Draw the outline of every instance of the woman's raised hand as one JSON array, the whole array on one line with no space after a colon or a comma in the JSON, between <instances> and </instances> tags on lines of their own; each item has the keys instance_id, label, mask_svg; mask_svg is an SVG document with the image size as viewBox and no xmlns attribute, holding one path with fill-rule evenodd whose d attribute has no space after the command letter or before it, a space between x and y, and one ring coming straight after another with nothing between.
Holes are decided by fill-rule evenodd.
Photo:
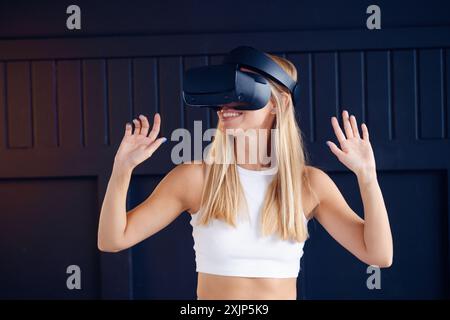
<instances>
[{"instance_id":1,"label":"woman's raised hand","mask_svg":"<svg viewBox=\"0 0 450 320\"><path fill-rule=\"evenodd\" d=\"M153 126L149 134L150 125L147 117L141 114L138 119L132 119L135 126L134 132L133 132L131 123L126 123L124 136L119 147L114 160L116 165L123 166L128 169L133 169L138 165L150 157L158 149L161 144L167 140L165 137L157 138L159 133L161 120L160 116L157 112L154 117Z\"/></svg>"},{"instance_id":2,"label":"woman's raised hand","mask_svg":"<svg viewBox=\"0 0 450 320\"><path fill-rule=\"evenodd\" d=\"M364 123L361 125L362 133L362 137L360 136L357 122L354 115L350 116L345 109L342 113L344 132L342 130L336 117L331 117L331 123L340 145L340 148L331 141L327 141L327 145L329 146L331 151L338 159L341 162L358 176L371 177L376 176L375 160L369 137L368 127Z\"/></svg>"}]
</instances>

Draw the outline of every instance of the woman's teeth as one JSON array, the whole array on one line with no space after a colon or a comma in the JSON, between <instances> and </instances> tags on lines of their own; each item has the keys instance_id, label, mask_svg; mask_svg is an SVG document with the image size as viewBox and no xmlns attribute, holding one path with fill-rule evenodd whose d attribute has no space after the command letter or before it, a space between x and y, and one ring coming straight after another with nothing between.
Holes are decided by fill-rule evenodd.
<instances>
[{"instance_id":1,"label":"woman's teeth","mask_svg":"<svg viewBox=\"0 0 450 320\"><path fill-rule=\"evenodd\" d=\"M224 118L230 118L239 116L243 113L233 112L223 112L222 115Z\"/></svg>"}]
</instances>

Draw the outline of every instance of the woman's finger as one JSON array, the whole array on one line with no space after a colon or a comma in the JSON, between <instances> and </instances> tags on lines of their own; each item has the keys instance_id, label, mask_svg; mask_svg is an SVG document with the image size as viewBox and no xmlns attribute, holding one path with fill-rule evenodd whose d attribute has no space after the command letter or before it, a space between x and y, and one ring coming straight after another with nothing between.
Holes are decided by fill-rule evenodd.
<instances>
[{"instance_id":1,"label":"woman's finger","mask_svg":"<svg viewBox=\"0 0 450 320\"><path fill-rule=\"evenodd\" d=\"M139 114L139 120L140 118L141 122L142 125L140 134L146 136L148 136L147 135L149 131L149 123L147 117L141 114L140 116Z\"/></svg>"},{"instance_id":2,"label":"woman's finger","mask_svg":"<svg viewBox=\"0 0 450 320\"><path fill-rule=\"evenodd\" d=\"M339 142L340 143L341 143L345 140L346 140L345 136L342 130L336 117L333 116L331 119L332 126L334 130L336 136Z\"/></svg>"},{"instance_id":3,"label":"woman's finger","mask_svg":"<svg viewBox=\"0 0 450 320\"><path fill-rule=\"evenodd\" d=\"M135 126L134 135L139 135L140 133L141 124L139 120L135 119L133 119L133 122Z\"/></svg>"},{"instance_id":4,"label":"woman's finger","mask_svg":"<svg viewBox=\"0 0 450 320\"><path fill-rule=\"evenodd\" d=\"M326 142L333 154L334 154L339 158L344 155L345 155L345 153L337 147L334 143L330 141L326 141Z\"/></svg>"},{"instance_id":5,"label":"woman's finger","mask_svg":"<svg viewBox=\"0 0 450 320\"><path fill-rule=\"evenodd\" d=\"M152 129L149 135L150 140L153 141L155 140L158 135L160 130L160 126L161 120L159 113L156 113L154 116L154 120Z\"/></svg>"},{"instance_id":6,"label":"woman's finger","mask_svg":"<svg viewBox=\"0 0 450 320\"><path fill-rule=\"evenodd\" d=\"M162 137L158 139L157 139L146 147L146 151L149 152L149 156L151 156L160 146L160 145L166 141L167 141L167 138L163 137Z\"/></svg>"},{"instance_id":7,"label":"woman's finger","mask_svg":"<svg viewBox=\"0 0 450 320\"><path fill-rule=\"evenodd\" d=\"M361 128L362 128L363 138L364 140L369 141L369 134L368 129L365 123L362 123Z\"/></svg>"},{"instance_id":8,"label":"woman's finger","mask_svg":"<svg viewBox=\"0 0 450 320\"><path fill-rule=\"evenodd\" d=\"M127 122L125 126L125 136L131 136L132 134L132 126L131 124Z\"/></svg>"},{"instance_id":9,"label":"woman's finger","mask_svg":"<svg viewBox=\"0 0 450 320\"><path fill-rule=\"evenodd\" d=\"M353 115L351 115L350 118L350 123L353 131L353 135L358 138L360 138L359 130L358 127L356 119L357 118Z\"/></svg>"},{"instance_id":10,"label":"woman's finger","mask_svg":"<svg viewBox=\"0 0 450 320\"><path fill-rule=\"evenodd\" d=\"M351 125L349 119L349 115L346 109L342 113L343 123L346 136L347 139L353 138L353 131L351 127Z\"/></svg>"}]
</instances>

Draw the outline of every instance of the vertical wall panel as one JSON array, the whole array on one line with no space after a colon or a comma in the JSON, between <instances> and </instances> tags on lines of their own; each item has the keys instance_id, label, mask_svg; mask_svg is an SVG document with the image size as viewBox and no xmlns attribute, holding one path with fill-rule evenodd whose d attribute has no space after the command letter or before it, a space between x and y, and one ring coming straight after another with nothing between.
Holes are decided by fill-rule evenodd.
<instances>
[{"instance_id":1,"label":"vertical wall panel","mask_svg":"<svg viewBox=\"0 0 450 320\"><path fill-rule=\"evenodd\" d=\"M84 145L85 136L84 129L82 103L81 68L81 64L79 60L63 60L57 62L56 66L57 70L57 103L58 117L59 137L60 145L64 147L79 147Z\"/></svg>"},{"instance_id":2,"label":"vertical wall panel","mask_svg":"<svg viewBox=\"0 0 450 320\"><path fill-rule=\"evenodd\" d=\"M318 53L314 55L314 78L313 78L315 109L315 124L318 142L322 143L327 140L331 140L337 143L337 139L333 131L331 124L331 116L338 116L339 123L341 123L341 116L336 108L336 90L335 57L334 53Z\"/></svg>"},{"instance_id":3,"label":"vertical wall panel","mask_svg":"<svg viewBox=\"0 0 450 320\"><path fill-rule=\"evenodd\" d=\"M110 131L111 137L110 141L111 145L116 146L119 144L123 137L125 129L125 124L132 121L131 106L131 99L130 82L131 80L129 76L131 65L129 59L111 59L107 61L108 69L108 98L110 114Z\"/></svg>"},{"instance_id":4,"label":"vertical wall panel","mask_svg":"<svg viewBox=\"0 0 450 320\"><path fill-rule=\"evenodd\" d=\"M392 52L392 66L393 108L396 133L396 138L401 141L411 141L416 139L416 126L415 101L414 66L414 58L413 51L409 50L400 50Z\"/></svg>"},{"instance_id":5,"label":"vertical wall panel","mask_svg":"<svg viewBox=\"0 0 450 320\"><path fill-rule=\"evenodd\" d=\"M339 67L340 99L339 104L340 110L344 109L349 111L349 113L355 116L359 126L360 134L361 130L360 124L363 122L363 95L361 81L362 68L361 61L361 56L360 52L343 52L339 54Z\"/></svg>"},{"instance_id":6,"label":"vertical wall panel","mask_svg":"<svg viewBox=\"0 0 450 320\"><path fill-rule=\"evenodd\" d=\"M32 101L33 109L35 145L37 147L56 147L58 144L57 138L58 138L56 101L56 89L55 68L54 61L34 61L32 64L32 81L33 85L32 90Z\"/></svg>"},{"instance_id":7,"label":"vertical wall panel","mask_svg":"<svg viewBox=\"0 0 450 320\"><path fill-rule=\"evenodd\" d=\"M140 114L146 115L149 119L150 125L151 126L153 122L153 116L158 110L158 97L157 92L158 88L157 77L158 73L156 59L154 58L138 58L134 60L133 65L134 69L133 73L134 77L133 81L134 85L133 87L134 91L133 93L134 99L134 112L137 117Z\"/></svg>"},{"instance_id":8,"label":"vertical wall panel","mask_svg":"<svg viewBox=\"0 0 450 320\"><path fill-rule=\"evenodd\" d=\"M32 127L31 93L30 70L30 62L7 62L7 114L9 146L11 148L31 148L33 144Z\"/></svg>"},{"instance_id":9,"label":"vertical wall panel","mask_svg":"<svg viewBox=\"0 0 450 320\"><path fill-rule=\"evenodd\" d=\"M443 50L444 60L443 60L445 67L443 71L444 73L443 79L444 77L444 88L443 97L444 105L446 112L446 131L445 138L450 139L450 49L445 49Z\"/></svg>"},{"instance_id":10,"label":"vertical wall panel","mask_svg":"<svg viewBox=\"0 0 450 320\"><path fill-rule=\"evenodd\" d=\"M107 110L105 74L105 61L100 59L89 59L83 61L83 99L86 142L86 146L100 146L108 144L108 130L109 120Z\"/></svg>"},{"instance_id":11,"label":"vertical wall panel","mask_svg":"<svg viewBox=\"0 0 450 320\"><path fill-rule=\"evenodd\" d=\"M159 70L160 92L160 111L162 118L161 131L164 136L169 137L173 130L183 126L183 117L184 107L181 96L181 78L182 72L181 57L165 57L159 59Z\"/></svg>"},{"instance_id":12,"label":"vertical wall panel","mask_svg":"<svg viewBox=\"0 0 450 320\"><path fill-rule=\"evenodd\" d=\"M444 126L442 98L441 65L440 49L425 49L418 51L419 99L419 118L420 138L425 139L438 139L443 137Z\"/></svg>"},{"instance_id":13,"label":"vertical wall panel","mask_svg":"<svg viewBox=\"0 0 450 320\"><path fill-rule=\"evenodd\" d=\"M7 142L7 134L6 117L5 119L6 111L6 75L5 64L4 62L0 62L0 150L6 148Z\"/></svg>"},{"instance_id":14,"label":"vertical wall panel","mask_svg":"<svg viewBox=\"0 0 450 320\"><path fill-rule=\"evenodd\" d=\"M391 119L389 109L389 82L389 56L387 51L375 51L366 53L367 87L367 124L372 141L385 141L390 139L391 129Z\"/></svg>"}]
</instances>

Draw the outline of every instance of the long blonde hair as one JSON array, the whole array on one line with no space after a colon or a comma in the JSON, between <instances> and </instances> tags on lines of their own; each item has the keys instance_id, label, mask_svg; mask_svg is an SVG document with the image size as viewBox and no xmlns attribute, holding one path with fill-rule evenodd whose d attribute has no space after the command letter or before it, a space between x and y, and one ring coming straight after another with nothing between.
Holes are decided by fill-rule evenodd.
<instances>
[{"instance_id":1,"label":"long blonde hair","mask_svg":"<svg viewBox=\"0 0 450 320\"><path fill-rule=\"evenodd\" d=\"M287 89L272 80L268 79L271 85L271 98L276 108L276 118L274 122L275 132L273 144L278 170L267 190L262 210L261 221L261 231L264 236L276 233L284 240L292 240L302 242L308 238L308 232L303 220L302 193L302 187L305 182L309 185L305 173L305 166L308 157L304 150L302 133L297 123L292 99ZM219 219L235 227L237 214L243 206L245 200L237 169L235 151L231 146L229 139L234 139L218 129L210 147L208 155L214 157L215 161L206 165L207 171L201 201L202 212L198 224L207 224L213 219ZM284 69L293 79L297 81L297 69L288 59L265 53ZM285 92L289 94L288 104L283 111L281 92Z\"/></svg>"}]
</instances>

